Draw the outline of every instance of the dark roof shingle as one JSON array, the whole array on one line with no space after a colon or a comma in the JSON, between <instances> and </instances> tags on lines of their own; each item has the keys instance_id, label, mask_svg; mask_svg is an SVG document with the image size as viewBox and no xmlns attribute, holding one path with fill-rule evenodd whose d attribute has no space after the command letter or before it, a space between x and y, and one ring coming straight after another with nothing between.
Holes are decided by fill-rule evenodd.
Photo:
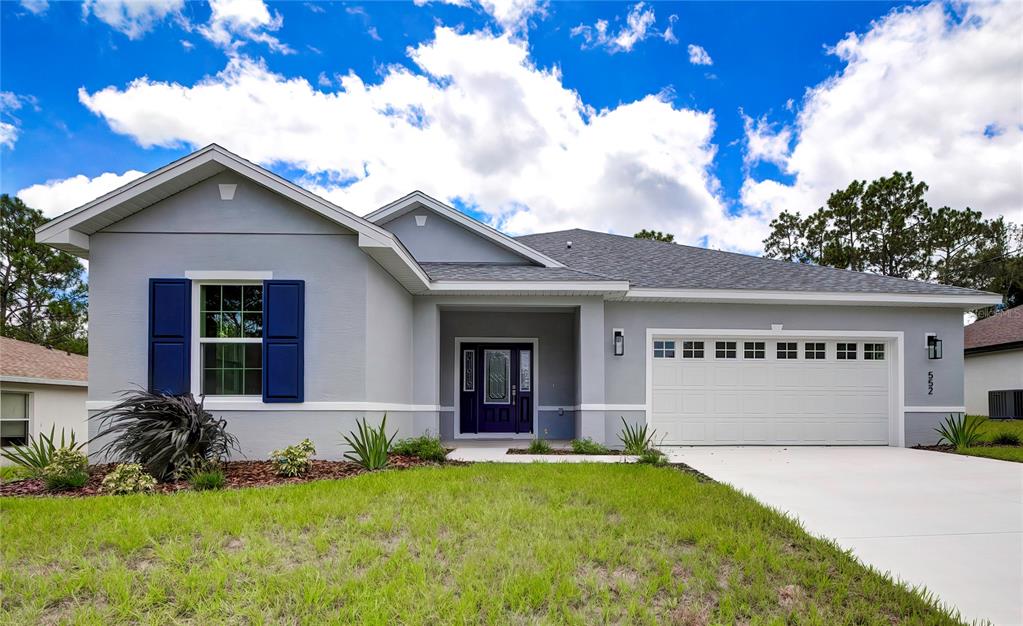
<instances>
[{"instance_id":1,"label":"dark roof shingle","mask_svg":"<svg viewBox=\"0 0 1023 626\"><path fill-rule=\"evenodd\" d=\"M980 295L985 293L975 290L826 267L791 262L578 229L521 236L518 240L557 260L574 270L605 276L610 279L629 281L634 288L705 289L732 289L949 295Z\"/></svg>"},{"instance_id":2,"label":"dark roof shingle","mask_svg":"<svg viewBox=\"0 0 1023 626\"><path fill-rule=\"evenodd\" d=\"M71 353L5 337L0 337L0 376L60 381L88 382L88 357Z\"/></svg>"},{"instance_id":3,"label":"dark roof shingle","mask_svg":"<svg viewBox=\"0 0 1023 626\"><path fill-rule=\"evenodd\" d=\"M571 269L525 265L511 265L476 263L420 262L421 266L433 281L470 281L475 280L498 281L603 281L614 280L605 277Z\"/></svg>"},{"instance_id":4,"label":"dark roof shingle","mask_svg":"<svg viewBox=\"0 0 1023 626\"><path fill-rule=\"evenodd\" d=\"M976 322L964 328L964 346L967 351L980 348L985 348L1014 343L1023 343L1023 307L1016 307Z\"/></svg>"}]
</instances>

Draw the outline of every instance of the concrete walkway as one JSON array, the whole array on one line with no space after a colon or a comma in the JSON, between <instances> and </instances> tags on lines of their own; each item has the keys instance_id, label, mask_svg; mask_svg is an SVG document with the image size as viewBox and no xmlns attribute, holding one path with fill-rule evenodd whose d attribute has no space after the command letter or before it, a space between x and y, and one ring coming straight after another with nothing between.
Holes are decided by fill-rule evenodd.
<instances>
[{"instance_id":1,"label":"concrete walkway","mask_svg":"<svg viewBox=\"0 0 1023 626\"><path fill-rule=\"evenodd\" d=\"M537 462L570 463L590 462L599 463L611 463L634 462L637 457L618 455L548 455L510 454L506 451L510 448L526 448L530 441L508 441L474 440L470 442L462 440L454 442L445 442L444 446L455 449L446 456L450 460L473 462L530 463ZM556 448L568 447L568 442L551 441L552 446Z\"/></svg>"},{"instance_id":2,"label":"concrete walkway","mask_svg":"<svg viewBox=\"0 0 1023 626\"><path fill-rule=\"evenodd\" d=\"M927 451L881 447L706 447L698 448L664 448L673 462L683 462L721 482L729 483L762 502L798 518L810 533L836 540L841 547L851 550L860 560L913 586L924 586L969 620L989 620L998 625L1023 625L1023 464Z\"/></svg>"}]
</instances>

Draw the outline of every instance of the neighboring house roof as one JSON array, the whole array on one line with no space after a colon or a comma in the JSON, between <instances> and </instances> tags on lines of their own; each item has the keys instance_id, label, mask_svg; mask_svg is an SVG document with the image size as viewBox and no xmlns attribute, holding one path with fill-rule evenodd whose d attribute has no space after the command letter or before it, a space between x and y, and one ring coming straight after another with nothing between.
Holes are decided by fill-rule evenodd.
<instances>
[{"instance_id":1,"label":"neighboring house roof","mask_svg":"<svg viewBox=\"0 0 1023 626\"><path fill-rule=\"evenodd\" d=\"M416 190L405 196L366 215L365 219L381 226L420 207L425 207L470 231L523 258L548 267L562 267L561 263L537 251L509 236L467 215L420 191Z\"/></svg>"},{"instance_id":2,"label":"neighboring house roof","mask_svg":"<svg viewBox=\"0 0 1023 626\"><path fill-rule=\"evenodd\" d=\"M619 280L627 280L633 288L684 290L714 289L729 290L768 290L773 291L907 294L979 297L996 295L974 290L806 264L764 258L689 246L577 229L522 236L517 239L557 259L572 269Z\"/></svg>"},{"instance_id":3,"label":"neighboring house roof","mask_svg":"<svg viewBox=\"0 0 1023 626\"><path fill-rule=\"evenodd\" d=\"M964 328L964 345L966 354L1019 348L1023 350L1023 307L1016 307L977 321Z\"/></svg>"},{"instance_id":4,"label":"neighboring house roof","mask_svg":"<svg viewBox=\"0 0 1023 626\"><path fill-rule=\"evenodd\" d=\"M0 380L7 382L37 383L85 386L88 380L88 357L71 353L5 337L0 337Z\"/></svg>"}]
</instances>

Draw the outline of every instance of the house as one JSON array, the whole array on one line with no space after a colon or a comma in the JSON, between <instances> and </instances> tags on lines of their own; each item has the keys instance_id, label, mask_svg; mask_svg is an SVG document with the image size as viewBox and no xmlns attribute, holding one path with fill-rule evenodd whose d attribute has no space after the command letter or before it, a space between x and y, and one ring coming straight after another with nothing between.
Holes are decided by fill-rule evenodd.
<instances>
[{"instance_id":1,"label":"house","mask_svg":"<svg viewBox=\"0 0 1023 626\"><path fill-rule=\"evenodd\" d=\"M614 445L624 422L650 424L664 444L851 444L905 446L934 440L932 427L951 411L963 412L962 312L999 301L996 294L579 230L511 237L415 191L361 218L217 146L210 145L40 226L36 240L90 260L90 413L108 407L119 391L137 384L176 393L205 395L205 406L225 418L251 458L309 436L325 456L340 455L339 438L361 417L386 418L402 437L430 432L448 439L588 438Z\"/></svg>"},{"instance_id":2,"label":"house","mask_svg":"<svg viewBox=\"0 0 1023 626\"><path fill-rule=\"evenodd\" d=\"M975 322L965 328L965 406L968 414L1023 417L1023 307L1016 307ZM991 414L989 406L989 391L1017 391L1009 401L1013 406L995 407L1004 409Z\"/></svg>"},{"instance_id":3,"label":"house","mask_svg":"<svg viewBox=\"0 0 1023 626\"><path fill-rule=\"evenodd\" d=\"M53 428L58 439L62 429L68 437L74 432L78 443L88 440L86 401L88 394L88 357L70 353L6 337L0 337L0 446L25 445L30 435L37 438L40 433L48 434Z\"/></svg>"}]
</instances>

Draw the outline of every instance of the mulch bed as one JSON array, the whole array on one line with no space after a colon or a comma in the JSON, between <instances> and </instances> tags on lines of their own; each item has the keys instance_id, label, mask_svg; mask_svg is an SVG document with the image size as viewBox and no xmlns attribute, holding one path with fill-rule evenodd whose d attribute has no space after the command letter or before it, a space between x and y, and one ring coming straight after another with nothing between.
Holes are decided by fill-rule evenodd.
<instances>
[{"instance_id":1,"label":"mulch bed","mask_svg":"<svg viewBox=\"0 0 1023 626\"><path fill-rule=\"evenodd\" d=\"M921 445L913 446L913 449L944 452L949 453L955 453L956 449L953 445L947 444L940 444L936 445ZM1018 447L1016 446L1009 446L1001 444L997 444L990 442L979 442L970 447L997 447L1001 448L1008 447Z\"/></svg>"},{"instance_id":2,"label":"mulch bed","mask_svg":"<svg viewBox=\"0 0 1023 626\"><path fill-rule=\"evenodd\" d=\"M355 462L314 460L308 473L299 477L282 477L275 474L270 461L231 461L223 465L226 477L226 489L296 484L318 480L333 480L347 478L367 472ZM54 496L77 497L102 495L100 488L103 478L114 468L115 464L97 464L89 467L89 481L82 489L62 492L46 491L43 479L31 478L0 483L0 497L11 496ZM424 461L415 457L391 455L389 461L389 469L407 469L426 466L438 466L436 462ZM183 481L160 483L156 486L156 493L167 493L191 489L190 483ZM447 465L461 465L466 463L447 461Z\"/></svg>"}]
</instances>

